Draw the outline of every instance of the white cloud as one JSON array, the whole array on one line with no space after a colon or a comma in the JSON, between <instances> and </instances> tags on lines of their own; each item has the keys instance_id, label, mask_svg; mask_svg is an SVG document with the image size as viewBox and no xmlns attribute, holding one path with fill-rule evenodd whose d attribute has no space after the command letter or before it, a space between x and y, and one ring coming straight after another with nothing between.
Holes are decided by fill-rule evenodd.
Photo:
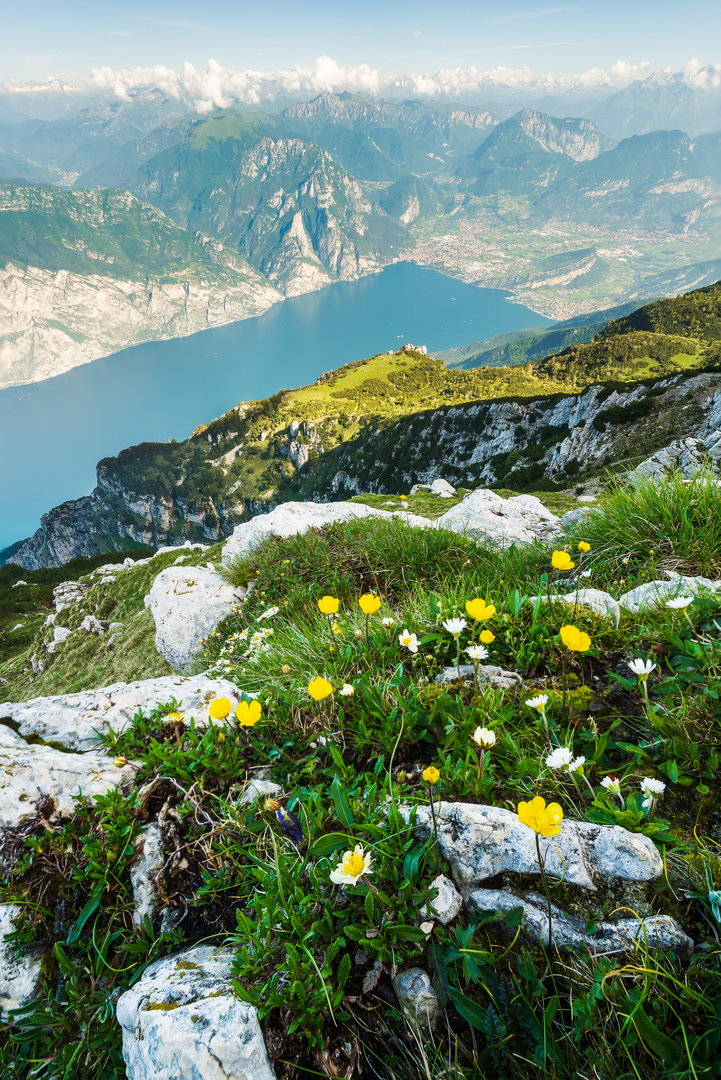
<instances>
[{"instance_id":1,"label":"white cloud","mask_svg":"<svg viewBox=\"0 0 721 1080\"><path fill-rule=\"evenodd\" d=\"M117 70L107 67L93 69L89 81L90 87L112 97L126 100L139 91L158 88L175 100L186 102L202 114L216 107L228 107L234 104L258 104L282 95L304 99L325 91L363 92L393 98L412 95L443 100L461 100L483 102L496 92L521 90L531 94L559 93L576 89L603 88L621 88L640 78L650 77L649 62L633 64L621 59L608 69L594 67L584 72L559 76L535 72L527 67L514 68L502 65L484 72L475 67L438 70L432 73L383 74L366 64L345 67L329 56L323 54L309 67L299 66L273 71L233 71L210 59L204 72L188 63L178 70L159 65ZM712 89L721 86L721 66L704 67L692 59L680 74L657 72L651 77L665 81L675 79L694 87Z\"/></svg>"}]
</instances>

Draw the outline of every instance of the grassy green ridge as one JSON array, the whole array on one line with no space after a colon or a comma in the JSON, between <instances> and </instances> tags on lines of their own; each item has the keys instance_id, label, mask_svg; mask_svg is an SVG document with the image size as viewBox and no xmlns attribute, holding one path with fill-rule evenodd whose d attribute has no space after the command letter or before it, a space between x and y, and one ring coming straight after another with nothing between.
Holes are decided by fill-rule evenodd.
<instances>
[{"instance_id":1,"label":"grassy green ridge","mask_svg":"<svg viewBox=\"0 0 721 1080\"><path fill-rule=\"evenodd\" d=\"M270 538L227 570L230 581L256 584L250 598L208 639L201 662L260 698L262 719L253 727L167 722L174 705L165 702L107 745L137 764L136 786L126 794L115 792L49 829L39 816L3 835L4 869L0 896L25 908L15 940L48 950L39 998L0 1034L0 1064L8 1080L30 1080L36 1061L62 1080L122 1080L125 1074L113 1004L150 961L198 941L235 947L236 990L257 1008L278 1077L310 1078L336 1046L350 1046L363 1074L393 1080L443 1075L458 1080L577 1080L581 1067L601 1080L695 1080L718 1072L721 969L718 838L721 666L717 629L721 606L717 594L699 595L686 610L623 615L619 627L580 608L571 618L591 639L585 653L565 651L558 631L568 610L529 600L547 589L551 551L540 545L496 551L458 535L412 528L397 519L349 522L284 540ZM624 827L652 838L664 860L664 873L652 883L601 880L593 893L552 878L553 902L588 926L629 916L670 915L694 939L693 954L662 953L641 942L624 958L565 948L554 954L523 940L517 917L463 912L447 926L427 915L435 876L451 871L432 837L416 838L397 807L426 807L430 798L515 808L535 795L560 804L564 818ZM700 479L612 491L602 512L567 538L577 572L591 570L590 583L615 595L672 570L721 576L721 503L716 486ZM134 839L164 804L172 809L173 849L182 844L183 860L167 860L160 905L184 916L174 930L161 930L159 915L133 928L130 877ZM505 690L434 679L456 660L456 644L442 623L482 596L496 611L480 626L491 634L488 662L519 673L525 684ZM412 1032L396 1006L391 975L417 965L428 971L444 1011L437 1033ZM303 839L293 848L262 799L241 806L238 795L259 767L282 787L281 803L302 822ZM361 843L373 859L371 881L339 888L329 880L341 852ZM546 765L550 743L586 759L576 777ZM537 877L504 873L489 884L542 892ZM652 660L647 700L628 663L636 657ZM492 729L496 742L481 764L473 733L478 726ZM666 785L654 806L644 806L640 786L646 776ZM317 607L323 593L338 597L335 631ZM333 694L315 703L306 688L319 675L330 681ZM367 592L379 596L380 610L366 621L357 600ZM527 699L545 692L548 732ZM410 653L397 639L406 626L418 636L418 653ZM623 803L600 783L608 775L620 780ZM432 764L440 774L432 791L421 775ZM253 631L267 629L263 650L248 644ZM155 779L158 786L141 800L137 789ZM592 550L581 557L576 543L587 537ZM471 627L462 630L461 649L471 641Z\"/></svg>"},{"instance_id":2,"label":"grassy green ridge","mask_svg":"<svg viewBox=\"0 0 721 1080\"><path fill-rule=\"evenodd\" d=\"M88 191L65 191L49 186L14 181L0 183L0 203L5 211L0 216L0 265L5 266L9 261L55 272L65 270L81 275L93 275L142 281L152 277L160 281L170 281L191 276L226 276L234 278L243 267L239 260L220 256L215 248L206 250L199 238L180 227L158 210L124 192L104 190Z\"/></svg>"}]
</instances>

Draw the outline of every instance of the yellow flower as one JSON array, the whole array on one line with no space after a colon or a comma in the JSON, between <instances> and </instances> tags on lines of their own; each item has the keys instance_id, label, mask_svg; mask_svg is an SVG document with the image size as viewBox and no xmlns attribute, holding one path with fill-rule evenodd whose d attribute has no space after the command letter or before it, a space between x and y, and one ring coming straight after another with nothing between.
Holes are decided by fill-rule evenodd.
<instances>
[{"instance_id":1,"label":"yellow flower","mask_svg":"<svg viewBox=\"0 0 721 1080\"><path fill-rule=\"evenodd\" d=\"M574 568L575 564L570 558L569 554L565 551L557 550L553 552L551 561L554 569L565 571L570 570Z\"/></svg>"},{"instance_id":2,"label":"yellow flower","mask_svg":"<svg viewBox=\"0 0 721 1080\"><path fill-rule=\"evenodd\" d=\"M490 618L495 614L496 610L495 606L486 604L485 600L480 598L476 598L466 602L465 606L467 614L476 621L484 621Z\"/></svg>"},{"instance_id":3,"label":"yellow flower","mask_svg":"<svg viewBox=\"0 0 721 1080\"><path fill-rule=\"evenodd\" d=\"M590 544L584 541L578 543L578 548L581 552L586 553L590 550Z\"/></svg>"},{"instance_id":4,"label":"yellow flower","mask_svg":"<svg viewBox=\"0 0 721 1080\"><path fill-rule=\"evenodd\" d=\"M318 607L322 614L329 615L337 613L339 606L339 600L329 595L325 595L318 602Z\"/></svg>"},{"instance_id":5,"label":"yellow flower","mask_svg":"<svg viewBox=\"0 0 721 1080\"><path fill-rule=\"evenodd\" d=\"M115 766L119 768L123 768L127 763L127 759L124 755L119 755L115 757L114 762Z\"/></svg>"},{"instance_id":6,"label":"yellow flower","mask_svg":"<svg viewBox=\"0 0 721 1080\"><path fill-rule=\"evenodd\" d=\"M212 719L217 720L223 720L230 714L231 708L231 703L229 699L225 698L215 698L209 707L209 714Z\"/></svg>"},{"instance_id":7,"label":"yellow flower","mask_svg":"<svg viewBox=\"0 0 721 1080\"><path fill-rule=\"evenodd\" d=\"M334 622L332 626L332 632L337 635L341 633L341 629L338 623Z\"/></svg>"},{"instance_id":8,"label":"yellow flower","mask_svg":"<svg viewBox=\"0 0 721 1080\"><path fill-rule=\"evenodd\" d=\"M319 677L312 680L308 686L308 692L314 700L319 701L329 696L334 691L332 686L324 677Z\"/></svg>"},{"instance_id":9,"label":"yellow flower","mask_svg":"<svg viewBox=\"0 0 721 1080\"><path fill-rule=\"evenodd\" d=\"M282 667L282 672L284 675L288 675L290 673L290 669L289 665L285 664Z\"/></svg>"},{"instance_id":10,"label":"yellow flower","mask_svg":"<svg viewBox=\"0 0 721 1080\"><path fill-rule=\"evenodd\" d=\"M404 495L400 495L399 498L402 500L407 500L408 496Z\"/></svg>"},{"instance_id":11,"label":"yellow flower","mask_svg":"<svg viewBox=\"0 0 721 1080\"><path fill-rule=\"evenodd\" d=\"M440 777L440 772L435 766L428 766L422 774L423 780L432 785L435 785L438 781Z\"/></svg>"},{"instance_id":12,"label":"yellow flower","mask_svg":"<svg viewBox=\"0 0 721 1080\"><path fill-rule=\"evenodd\" d=\"M178 722L182 722L184 716L184 712L176 712L169 713L167 718L169 721Z\"/></svg>"},{"instance_id":13,"label":"yellow flower","mask_svg":"<svg viewBox=\"0 0 721 1080\"><path fill-rule=\"evenodd\" d=\"M219 730L217 738L219 743L224 743L225 741L225 732L221 730Z\"/></svg>"},{"instance_id":14,"label":"yellow flower","mask_svg":"<svg viewBox=\"0 0 721 1080\"><path fill-rule=\"evenodd\" d=\"M487 645L491 643L495 640L495 636L489 629L484 629L479 636L482 643Z\"/></svg>"},{"instance_id":15,"label":"yellow flower","mask_svg":"<svg viewBox=\"0 0 721 1080\"><path fill-rule=\"evenodd\" d=\"M563 812L559 804L553 802L545 806L545 801L541 796L536 796L529 802L520 802L518 806L518 820L538 834L547 837L554 836L561 832L560 823L563 818Z\"/></svg>"},{"instance_id":16,"label":"yellow flower","mask_svg":"<svg viewBox=\"0 0 721 1080\"><path fill-rule=\"evenodd\" d=\"M253 726L261 717L261 703L255 699L250 702L243 701L236 707L235 714L240 726Z\"/></svg>"},{"instance_id":17,"label":"yellow flower","mask_svg":"<svg viewBox=\"0 0 721 1080\"><path fill-rule=\"evenodd\" d=\"M560 627L560 635L563 643L570 651L585 652L591 647L591 639L589 635L572 625L568 625Z\"/></svg>"},{"instance_id":18,"label":"yellow flower","mask_svg":"<svg viewBox=\"0 0 721 1080\"><path fill-rule=\"evenodd\" d=\"M290 562L290 560L288 559L284 559L283 562L283 564L289 564Z\"/></svg>"},{"instance_id":19,"label":"yellow flower","mask_svg":"<svg viewBox=\"0 0 721 1080\"><path fill-rule=\"evenodd\" d=\"M364 614L370 615L376 612L381 607L381 599L371 594L363 594L358 601L360 607Z\"/></svg>"}]
</instances>

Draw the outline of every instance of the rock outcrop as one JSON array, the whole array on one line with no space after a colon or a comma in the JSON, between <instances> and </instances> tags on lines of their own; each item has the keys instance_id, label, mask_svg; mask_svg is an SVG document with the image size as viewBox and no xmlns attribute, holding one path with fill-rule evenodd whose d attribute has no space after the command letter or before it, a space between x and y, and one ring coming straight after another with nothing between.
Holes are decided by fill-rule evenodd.
<instances>
[{"instance_id":1,"label":"rock outcrop","mask_svg":"<svg viewBox=\"0 0 721 1080\"><path fill-rule=\"evenodd\" d=\"M185 677L178 675L128 683L118 683L99 689L72 694L36 698L17 703L10 702L0 703L0 720L9 720L16 725L21 737L36 736L46 742L59 743L68 749L83 751L97 747L100 743L99 736L112 732L119 733L130 724L137 711L148 713L160 703L166 703L175 698L177 710L195 719L196 725L206 725L210 722L208 707L215 697L240 698L236 685L224 679L210 679L203 675ZM0 732L10 729L0 728Z\"/></svg>"},{"instance_id":2,"label":"rock outcrop","mask_svg":"<svg viewBox=\"0 0 721 1080\"><path fill-rule=\"evenodd\" d=\"M6 1020L9 1010L21 1008L35 997L41 980L42 956L38 951L24 948L20 956L16 956L16 946L11 942L6 942L3 938L15 930L15 922L23 910L20 904L1 904L0 909L0 1020Z\"/></svg>"},{"instance_id":3,"label":"rock outcrop","mask_svg":"<svg viewBox=\"0 0 721 1080\"><path fill-rule=\"evenodd\" d=\"M149 967L135 985L118 999L116 1015L123 1032L123 1054L129 1080L275 1080L255 1008L240 1001L234 993L230 976L235 952L202 945L159 961Z\"/></svg>"},{"instance_id":4,"label":"rock outcrop","mask_svg":"<svg viewBox=\"0 0 721 1080\"><path fill-rule=\"evenodd\" d=\"M230 614L246 593L245 588L236 588L226 582L215 570L199 567L172 566L162 571L156 576L147 599L156 627L155 645L157 650L176 670L184 671L190 666L199 649L201 640L213 631L220 622Z\"/></svg>"}]
</instances>

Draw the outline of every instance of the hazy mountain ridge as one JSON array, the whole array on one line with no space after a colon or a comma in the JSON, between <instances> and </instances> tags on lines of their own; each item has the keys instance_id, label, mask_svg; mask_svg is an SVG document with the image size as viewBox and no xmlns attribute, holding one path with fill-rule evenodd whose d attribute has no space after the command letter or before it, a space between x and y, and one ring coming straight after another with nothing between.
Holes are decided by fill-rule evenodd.
<instances>
[{"instance_id":1,"label":"hazy mountain ridge","mask_svg":"<svg viewBox=\"0 0 721 1080\"><path fill-rule=\"evenodd\" d=\"M250 265L207 234L185 232L158 210L121 191L66 191L24 183L0 184L0 327L3 337L0 353L0 385L15 385L49 377L136 343L187 335L201 329L262 313L280 298L280 294Z\"/></svg>"},{"instance_id":2,"label":"hazy mountain ridge","mask_svg":"<svg viewBox=\"0 0 721 1080\"><path fill-rule=\"evenodd\" d=\"M180 443L144 443L98 464L98 485L91 496L66 503L44 515L42 528L12 557L23 566L56 565L69 558L127 547L129 542L151 545L188 540L215 541L228 533L237 522L291 498L331 500L362 492L398 491L441 474L457 484L500 483L521 490L536 483L565 486L591 465L592 471L639 453L642 457L677 437L697 434L706 422L711 392L721 385L721 336L714 337L721 322L721 283L644 314L644 309L610 327L590 343L574 345L537 363L449 372L441 362L412 349L349 364L298 390L282 391L265 401L241 404ZM653 326L673 325L673 334L641 328L646 320ZM712 374L695 374L705 365Z\"/></svg>"}]
</instances>

